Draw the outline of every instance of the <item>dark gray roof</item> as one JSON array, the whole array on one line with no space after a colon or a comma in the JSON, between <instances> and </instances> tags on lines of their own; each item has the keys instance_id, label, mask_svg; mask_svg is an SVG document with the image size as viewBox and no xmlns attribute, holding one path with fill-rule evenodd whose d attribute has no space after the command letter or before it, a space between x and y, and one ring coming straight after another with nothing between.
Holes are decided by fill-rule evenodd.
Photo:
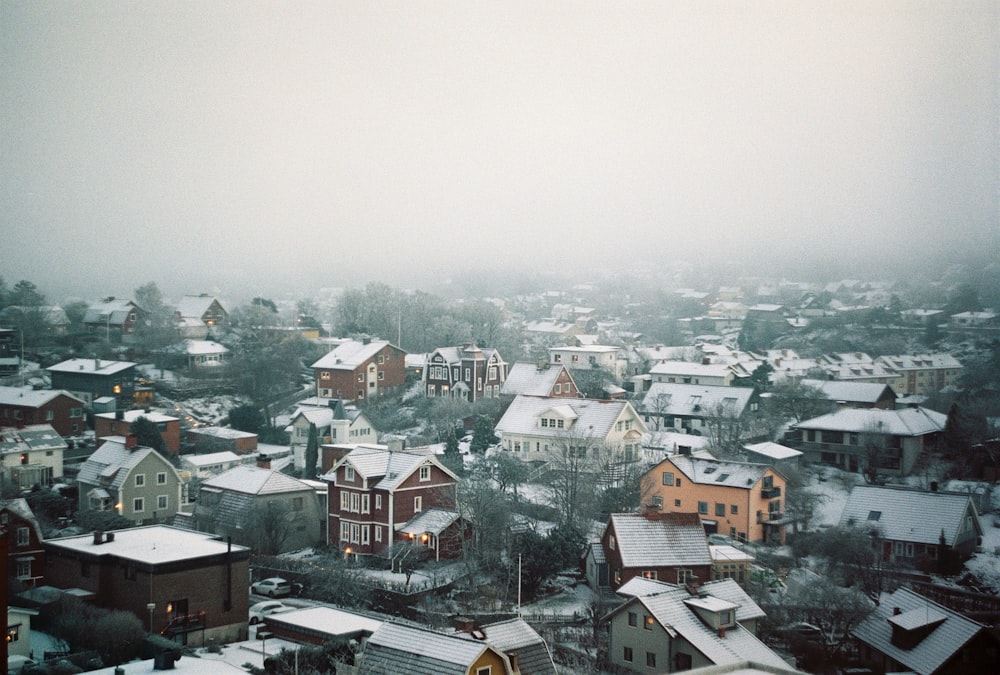
<instances>
[{"instance_id":1,"label":"dark gray roof","mask_svg":"<svg viewBox=\"0 0 1000 675\"><path fill-rule=\"evenodd\" d=\"M645 567L666 567L711 565L711 558L704 529L697 514L666 513L652 520L641 514L614 514L610 517L609 526L614 528L616 544L624 566L628 568Z\"/></svg>"},{"instance_id":2,"label":"dark gray roof","mask_svg":"<svg viewBox=\"0 0 1000 675\"><path fill-rule=\"evenodd\" d=\"M845 504L840 521L840 526L867 527L877 527L884 539L938 545L943 531L947 545L953 546L967 515L972 515L972 524L981 536L979 519L969 494L930 492L901 488L859 485L853 488Z\"/></svg>"},{"instance_id":3,"label":"dark gray roof","mask_svg":"<svg viewBox=\"0 0 1000 675\"><path fill-rule=\"evenodd\" d=\"M639 408L643 413L695 417L703 417L714 414L721 407L725 412L740 415L745 411L755 393L754 388L713 385L704 385L669 383L652 383Z\"/></svg>"},{"instance_id":4,"label":"dark gray roof","mask_svg":"<svg viewBox=\"0 0 1000 675\"><path fill-rule=\"evenodd\" d=\"M903 665L904 669L923 675L933 673L981 631L985 626L928 599L902 586L891 594L883 594L878 605L871 614L852 631L853 636ZM902 629L918 627L923 622L934 626L926 636L909 649L894 645L892 641L893 622ZM896 607L900 613L894 616Z\"/></svg>"},{"instance_id":5,"label":"dark gray roof","mask_svg":"<svg viewBox=\"0 0 1000 675\"><path fill-rule=\"evenodd\" d=\"M481 626L480 629L485 636L488 643L508 656L513 653L517 653L520 675L556 675L555 666L546 643L532 627L522 619L516 618ZM467 640L476 640L470 633L456 633Z\"/></svg>"}]
</instances>

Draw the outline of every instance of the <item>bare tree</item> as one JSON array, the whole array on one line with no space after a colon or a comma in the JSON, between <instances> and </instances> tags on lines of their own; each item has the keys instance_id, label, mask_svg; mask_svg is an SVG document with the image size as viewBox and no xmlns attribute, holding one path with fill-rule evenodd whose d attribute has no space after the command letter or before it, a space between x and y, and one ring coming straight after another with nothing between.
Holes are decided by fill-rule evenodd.
<instances>
[{"instance_id":1,"label":"bare tree","mask_svg":"<svg viewBox=\"0 0 1000 675\"><path fill-rule=\"evenodd\" d=\"M583 434L568 432L556 438L550 457L546 479L546 493L548 504L557 510L561 524L574 526L581 531L589 531L587 525L599 512L598 496L595 487L602 468L601 442Z\"/></svg>"},{"instance_id":2,"label":"bare tree","mask_svg":"<svg viewBox=\"0 0 1000 675\"><path fill-rule=\"evenodd\" d=\"M658 393L647 398L643 412L650 417L655 431L659 431L665 420L664 418L666 413L670 408L671 399L671 395L666 393Z\"/></svg>"},{"instance_id":3,"label":"bare tree","mask_svg":"<svg viewBox=\"0 0 1000 675\"><path fill-rule=\"evenodd\" d=\"M244 523L244 530L248 532L253 546L260 555L276 555L282 552L284 547L293 536L298 526L303 520L302 512L294 511L287 502L274 500L254 505L247 514Z\"/></svg>"},{"instance_id":4,"label":"bare tree","mask_svg":"<svg viewBox=\"0 0 1000 675\"><path fill-rule=\"evenodd\" d=\"M737 458L743 455L743 443L750 434L752 426L748 417L739 410L734 402L723 400L718 402L708 411L705 420L712 449L717 451L722 457Z\"/></svg>"}]
</instances>

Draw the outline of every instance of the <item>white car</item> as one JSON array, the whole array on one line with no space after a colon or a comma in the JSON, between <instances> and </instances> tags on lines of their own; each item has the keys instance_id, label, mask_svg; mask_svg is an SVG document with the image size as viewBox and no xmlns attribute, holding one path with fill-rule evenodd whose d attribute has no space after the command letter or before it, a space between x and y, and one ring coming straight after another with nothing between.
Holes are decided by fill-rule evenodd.
<instances>
[{"instance_id":1,"label":"white car","mask_svg":"<svg viewBox=\"0 0 1000 675\"><path fill-rule=\"evenodd\" d=\"M252 605L249 609L249 621L250 625L256 625L272 614L288 611L294 609L276 600L269 600Z\"/></svg>"},{"instance_id":2,"label":"white car","mask_svg":"<svg viewBox=\"0 0 1000 675\"><path fill-rule=\"evenodd\" d=\"M279 577L273 577L261 580L251 585L251 591L256 594L265 595L271 598L290 596L291 592L291 584L286 580Z\"/></svg>"}]
</instances>

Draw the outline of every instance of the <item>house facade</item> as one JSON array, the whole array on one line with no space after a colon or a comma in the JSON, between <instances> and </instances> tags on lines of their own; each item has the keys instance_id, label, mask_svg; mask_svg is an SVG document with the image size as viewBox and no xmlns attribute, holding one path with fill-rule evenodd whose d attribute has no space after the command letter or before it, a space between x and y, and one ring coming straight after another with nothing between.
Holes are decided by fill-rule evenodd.
<instances>
[{"instance_id":1,"label":"house facade","mask_svg":"<svg viewBox=\"0 0 1000 675\"><path fill-rule=\"evenodd\" d=\"M664 513L697 513L706 532L723 534L739 541L783 543L789 518L784 508L786 493L786 478L770 465L723 461L678 455L665 459L648 471L640 480L642 503L659 509Z\"/></svg>"},{"instance_id":2,"label":"house facade","mask_svg":"<svg viewBox=\"0 0 1000 675\"><path fill-rule=\"evenodd\" d=\"M0 524L6 532L4 553L7 558L7 574L9 579L15 579L28 586L42 585L45 571L45 554L43 546L44 537L41 528L25 498L17 498L0 501Z\"/></svg>"},{"instance_id":3,"label":"house facade","mask_svg":"<svg viewBox=\"0 0 1000 675\"><path fill-rule=\"evenodd\" d=\"M79 490L79 507L81 511L113 511L139 525L170 522L185 502L186 482L168 459L151 448L137 445L134 436L124 437L109 437L81 466L77 479Z\"/></svg>"},{"instance_id":4,"label":"house facade","mask_svg":"<svg viewBox=\"0 0 1000 675\"><path fill-rule=\"evenodd\" d=\"M311 424L316 426L319 444L375 444L378 439L378 432L364 413L354 406L347 406L339 399L326 400L327 405L319 403L323 400L312 399L318 403L304 402L292 416L291 423L285 428L289 435L294 464L297 469L302 469L305 463L304 456L309 436Z\"/></svg>"},{"instance_id":5,"label":"house facade","mask_svg":"<svg viewBox=\"0 0 1000 675\"><path fill-rule=\"evenodd\" d=\"M516 675L522 671L512 667L510 660L502 651L485 640L468 640L454 634L446 634L423 628L389 622L385 622L366 640L362 651L356 659L356 675L385 675L389 673L451 673L465 675Z\"/></svg>"},{"instance_id":6,"label":"house facade","mask_svg":"<svg viewBox=\"0 0 1000 675\"><path fill-rule=\"evenodd\" d=\"M203 339L218 327L225 327L228 323L228 314L217 298L205 293L197 295L185 295L178 304L175 313L175 318L182 338L193 338L197 340Z\"/></svg>"},{"instance_id":7,"label":"house facade","mask_svg":"<svg viewBox=\"0 0 1000 675\"><path fill-rule=\"evenodd\" d=\"M464 346L439 348L430 353L425 361L424 376L424 392L429 397L446 397L459 398L472 402L485 398L498 398L503 384L508 374L508 365L502 358L497 350L490 348L482 349L473 343Z\"/></svg>"},{"instance_id":8,"label":"house facade","mask_svg":"<svg viewBox=\"0 0 1000 675\"><path fill-rule=\"evenodd\" d=\"M99 413L94 415L94 424L95 438L99 441L104 438L112 436L129 436L132 432L132 424L142 416L156 425L159 431L169 455L174 456L179 454L181 443L180 422L178 418L155 411L140 409L118 411L113 413Z\"/></svg>"},{"instance_id":9,"label":"house facade","mask_svg":"<svg viewBox=\"0 0 1000 675\"><path fill-rule=\"evenodd\" d=\"M401 541L412 541L400 533L412 520L431 508L454 512L458 477L433 455L420 450L392 451L386 446L358 445L340 459L322 478L328 485L329 522L328 543L339 548L347 554L368 555L382 554ZM424 545L436 552L440 542L428 538Z\"/></svg>"},{"instance_id":10,"label":"house facade","mask_svg":"<svg viewBox=\"0 0 1000 675\"><path fill-rule=\"evenodd\" d=\"M588 457L614 463L634 461L639 457L642 437L647 427L628 401L620 400L576 399L519 395L515 397L496 426L495 431L501 438L501 448L522 461L549 461L561 457L564 451L579 457Z\"/></svg>"},{"instance_id":11,"label":"house facade","mask_svg":"<svg viewBox=\"0 0 1000 675\"><path fill-rule=\"evenodd\" d=\"M955 554L961 560L969 559L981 541L983 534L976 507L970 494L919 490L900 487L858 485L851 491L841 516L840 527L857 528L870 538L881 559L903 567L932 571L940 557L942 545Z\"/></svg>"},{"instance_id":12,"label":"house facade","mask_svg":"<svg viewBox=\"0 0 1000 675\"><path fill-rule=\"evenodd\" d=\"M652 384L638 407L647 425L658 431L671 431L708 436L713 424L728 423L728 420L748 420L760 410L760 398L756 389L749 387L685 384L657 382Z\"/></svg>"},{"instance_id":13,"label":"house facade","mask_svg":"<svg viewBox=\"0 0 1000 675\"><path fill-rule=\"evenodd\" d=\"M616 382L620 382L624 379L628 365L626 355L622 348L606 345L582 345L580 346L558 346L549 348L549 359L552 364L565 366L570 369L580 369L601 368L612 374Z\"/></svg>"},{"instance_id":14,"label":"house facade","mask_svg":"<svg viewBox=\"0 0 1000 675\"><path fill-rule=\"evenodd\" d=\"M140 322L145 320L145 313L134 301L109 297L98 302L91 304L86 311L82 323L87 332L102 336L109 340L126 341L134 334L136 328Z\"/></svg>"},{"instance_id":15,"label":"house facade","mask_svg":"<svg viewBox=\"0 0 1000 675\"><path fill-rule=\"evenodd\" d=\"M681 361L663 361L653 366L650 370L650 375L653 383L672 383L697 385L730 386L736 374L730 365L723 363L697 363Z\"/></svg>"},{"instance_id":16,"label":"house facade","mask_svg":"<svg viewBox=\"0 0 1000 675\"><path fill-rule=\"evenodd\" d=\"M646 673L672 673L713 666L736 668L751 663L762 672L795 673L780 656L764 645L744 623L762 618L765 614L733 580L722 580L705 584L688 586L651 583L644 594L631 597L605 617L609 634L608 657L613 667L627 672Z\"/></svg>"},{"instance_id":17,"label":"house facade","mask_svg":"<svg viewBox=\"0 0 1000 675\"><path fill-rule=\"evenodd\" d=\"M30 388L2 386L0 390L0 426L11 426L45 424L51 425L61 436L77 436L87 429L84 412L85 404L83 400L66 391L58 390L37 390Z\"/></svg>"},{"instance_id":18,"label":"house facade","mask_svg":"<svg viewBox=\"0 0 1000 675\"><path fill-rule=\"evenodd\" d=\"M943 434L948 416L922 407L913 407L896 410L866 409L843 409L795 424L785 436L784 444L802 451L806 461L827 464L849 471L873 474L908 475L925 449L933 446Z\"/></svg>"},{"instance_id":19,"label":"house facade","mask_svg":"<svg viewBox=\"0 0 1000 675\"><path fill-rule=\"evenodd\" d=\"M129 408L135 395L136 364L131 362L94 359L73 358L51 366L46 369L50 374L53 389L64 390L84 401L87 406L92 406L95 400L104 397L114 397L117 408Z\"/></svg>"},{"instance_id":20,"label":"house facade","mask_svg":"<svg viewBox=\"0 0 1000 675\"><path fill-rule=\"evenodd\" d=\"M320 398L360 401L376 398L405 384L405 352L386 341L367 341L347 340L311 365L314 375L316 396Z\"/></svg>"},{"instance_id":21,"label":"house facade","mask_svg":"<svg viewBox=\"0 0 1000 675\"><path fill-rule=\"evenodd\" d=\"M884 355L877 358L876 362L895 372L897 377L888 383L900 396L928 396L939 392L946 387L958 384L964 369L962 364L949 353L929 353L927 354L901 355Z\"/></svg>"},{"instance_id":22,"label":"house facade","mask_svg":"<svg viewBox=\"0 0 1000 675\"><path fill-rule=\"evenodd\" d=\"M6 485L14 485L20 490L28 490L36 486L46 487L62 479L64 454L68 446L66 441L48 424L39 424L18 428L0 427L0 472Z\"/></svg>"},{"instance_id":23,"label":"house facade","mask_svg":"<svg viewBox=\"0 0 1000 675\"><path fill-rule=\"evenodd\" d=\"M215 536L159 525L46 540L46 584L65 589L82 589L94 594L97 606L132 612L152 633L160 633L182 645L199 646L228 643L246 639L249 604L249 548L221 541Z\"/></svg>"},{"instance_id":24,"label":"house facade","mask_svg":"<svg viewBox=\"0 0 1000 675\"><path fill-rule=\"evenodd\" d=\"M315 545L319 541L324 516L313 486L278 471L247 465L240 465L202 481L194 513L196 526L199 531L210 532L222 537L231 537L234 541L267 555L274 555Z\"/></svg>"}]
</instances>

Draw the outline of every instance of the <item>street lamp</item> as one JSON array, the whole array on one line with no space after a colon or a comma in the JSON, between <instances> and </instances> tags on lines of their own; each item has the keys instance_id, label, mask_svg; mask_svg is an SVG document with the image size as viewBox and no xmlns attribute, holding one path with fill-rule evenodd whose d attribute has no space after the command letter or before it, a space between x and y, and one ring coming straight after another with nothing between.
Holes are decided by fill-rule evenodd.
<instances>
[{"instance_id":1,"label":"street lamp","mask_svg":"<svg viewBox=\"0 0 1000 675\"><path fill-rule=\"evenodd\" d=\"M152 633L153 631L153 614L156 607L156 604L152 602L148 602L146 606L149 613L149 632Z\"/></svg>"}]
</instances>

